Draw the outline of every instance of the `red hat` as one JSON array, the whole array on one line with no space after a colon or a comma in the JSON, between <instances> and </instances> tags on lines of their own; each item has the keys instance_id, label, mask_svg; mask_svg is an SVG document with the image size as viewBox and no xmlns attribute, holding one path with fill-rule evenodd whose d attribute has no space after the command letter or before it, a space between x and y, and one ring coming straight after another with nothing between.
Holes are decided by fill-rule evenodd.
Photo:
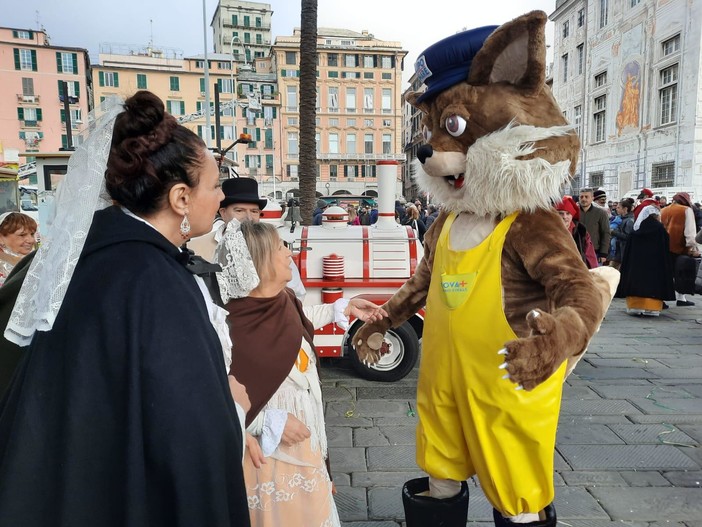
<instances>
[{"instance_id":1,"label":"red hat","mask_svg":"<svg viewBox=\"0 0 702 527\"><path fill-rule=\"evenodd\" d=\"M555 207L557 211L564 211L569 212L572 216L574 221L579 219L579 207L577 203L576 203L571 196L564 196L561 202L557 203Z\"/></svg>"},{"instance_id":2,"label":"red hat","mask_svg":"<svg viewBox=\"0 0 702 527\"><path fill-rule=\"evenodd\" d=\"M672 197L673 201L677 202L677 203L685 205L692 208L692 204L691 199L689 193L685 192L678 192Z\"/></svg>"},{"instance_id":3,"label":"red hat","mask_svg":"<svg viewBox=\"0 0 702 527\"><path fill-rule=\"evenodd\" d=\"M653 197L654 193L649 189L647 188L643 188L641 192L641 194L645 194L648 198Z\"/></svg>"}]
</instances>

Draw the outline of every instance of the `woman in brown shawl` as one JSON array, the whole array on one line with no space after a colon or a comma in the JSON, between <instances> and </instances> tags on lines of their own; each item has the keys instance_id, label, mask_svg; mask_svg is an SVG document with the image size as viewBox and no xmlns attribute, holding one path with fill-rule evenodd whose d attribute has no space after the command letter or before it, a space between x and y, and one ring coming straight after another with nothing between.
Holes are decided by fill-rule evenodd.
<instances>
[{"instance_id":1,"label":"woman in brown shawl","mask_svg":"<svg viewBox=\"0 0 702 527\"><path fill-rule=\"evenodd\" d=\"M361 299L339 300L334 304L303 307L286 285L290 279L290 250L286 247L273 226L263 223L243 222L240 226L230 223L218 250L218 257L224 271L218 277L227 311L232 343L232 374L246 386L252 405L247 415L247 452L244 463L245 479L252 527L331 527L340 525L332 494L332 484L326 463L327 447L321 389L313 343L314 330L335 321L343 326L351 315L362 320L379 320L385 313L373 303ZM260 282L251 291L251 266L242 265L249 259Z\"/></svg>"}]
</instances>

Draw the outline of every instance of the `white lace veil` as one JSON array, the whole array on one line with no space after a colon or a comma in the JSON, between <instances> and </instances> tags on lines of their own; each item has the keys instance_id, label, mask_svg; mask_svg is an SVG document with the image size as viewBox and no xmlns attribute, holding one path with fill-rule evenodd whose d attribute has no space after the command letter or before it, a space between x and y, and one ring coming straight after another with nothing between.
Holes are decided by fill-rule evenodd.
<instances>
[{"instance_id":1,"label":"white lace veil","mask_svg":"<svg viewBox=\"0 0 702 527\"><path fill-rule=\"evenodd\" d=\"M234 218L226 224L224 233L215 250L215 262L220 264L222 271L216 274L222 300L225 304L232 299L245 297L260 284L260 280L240 227L240 222Z\"/></svg>"},{"instance_id":2,"label":"white lace veil","mask_svg":"<svg viewBox=\"0 0 702 527\"><path fill-rule=\"evenodd\" d=\"M648 205L641 210L638 217L633 226L634 231L638 231L641 225L641 223L651 215L660 215L660 209L654 205Z\"/></svg>"},{"instance_id":3,"label":"white lace veil","mask_svg":"<svg viewBox=\"0 0 702 527\"><path fill-rule=\"evenodd\" d=\"M21 346L29 345L36 331L47 331L51 329L62 303L84 245L95 212L111 205L111 201L106 191L104 177L112 139L112 133L116 117L123 109L123 100L116 97L109 97L89 117L89 125L83 133L84 141L70 157L67 172L57 189L53 220L42 226L41 245L29 268L4 333L5 338Z\"/></svg>"}]
</instances>

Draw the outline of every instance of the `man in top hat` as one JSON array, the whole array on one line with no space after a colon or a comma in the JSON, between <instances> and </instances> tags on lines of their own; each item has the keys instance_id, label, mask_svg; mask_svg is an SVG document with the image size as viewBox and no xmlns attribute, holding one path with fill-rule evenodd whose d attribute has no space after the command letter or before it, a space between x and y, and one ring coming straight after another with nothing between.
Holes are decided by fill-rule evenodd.
<instances>
[{"instance_id":1,"label":"man in top hat","mask_svg":"<svg viewBox=\"0 0 702 527\"><path fill-rule=\"evenodd\" d=\"M215 220L211 232L200 237L191 239L187 246L197 254L210 261L214 261L214 251L223 234L226 224L233 219L240 221L251 221L256 222L260 221L261 213L268 201L266 198L261 198L258 192L258 184L255 179L244 177L226 179L222 185L222 190L225 196L220 205L218 216ZM288 286L293 290L300 301L304 300L306 292L296 265L292 260L290 264L292 276Z\"/></svg>"}]
</instances>

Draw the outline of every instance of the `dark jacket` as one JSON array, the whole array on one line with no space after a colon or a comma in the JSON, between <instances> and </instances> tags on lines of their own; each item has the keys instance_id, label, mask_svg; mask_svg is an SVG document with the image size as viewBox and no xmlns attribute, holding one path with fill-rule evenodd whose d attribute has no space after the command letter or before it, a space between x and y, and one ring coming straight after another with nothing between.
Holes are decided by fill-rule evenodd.
<instances>
[{"instance_id":1,"label":"dark jacket","mask_svg":"<svg viewBox=\"0 0 702 527\"><path fill-rule=\"evenodd\" d=\"M573 221L574 227L572 233L572 235L579 253L583 261L589 269L598 267L597 255L596 254L588 232L584 225L580 224L579 222Z\"/></svg>"},{"instance_id":2,"label":"dark jacket","mask_svg":"<svg viewBox=\"0 0 702 527\"><path fill-rule=\"evenodd\" d=\"M614 253L612 257L612 261L621 262L622 260L622 256L629 238L633 231L634 221L633 213L630 213L622 217L622 222L610 232L612 236L616 241Z\"/></svg>"},{"instance_id":3,"label":"dark jacket","mask_svg":"<svg viewBox=\"0 0 702 527\"><path fill-rule=\"evenodd\" d=\"M83 252L51 332L37 332L25 352L0 410L0 525L43 526L93 525L102 527L249 526L249 515L242 471L242 433L225 372L221 344L209 321L206 304L192 274L182 265L181 251L152 228L113 207L96 213Z\"/></svg>"}]
</instances>

